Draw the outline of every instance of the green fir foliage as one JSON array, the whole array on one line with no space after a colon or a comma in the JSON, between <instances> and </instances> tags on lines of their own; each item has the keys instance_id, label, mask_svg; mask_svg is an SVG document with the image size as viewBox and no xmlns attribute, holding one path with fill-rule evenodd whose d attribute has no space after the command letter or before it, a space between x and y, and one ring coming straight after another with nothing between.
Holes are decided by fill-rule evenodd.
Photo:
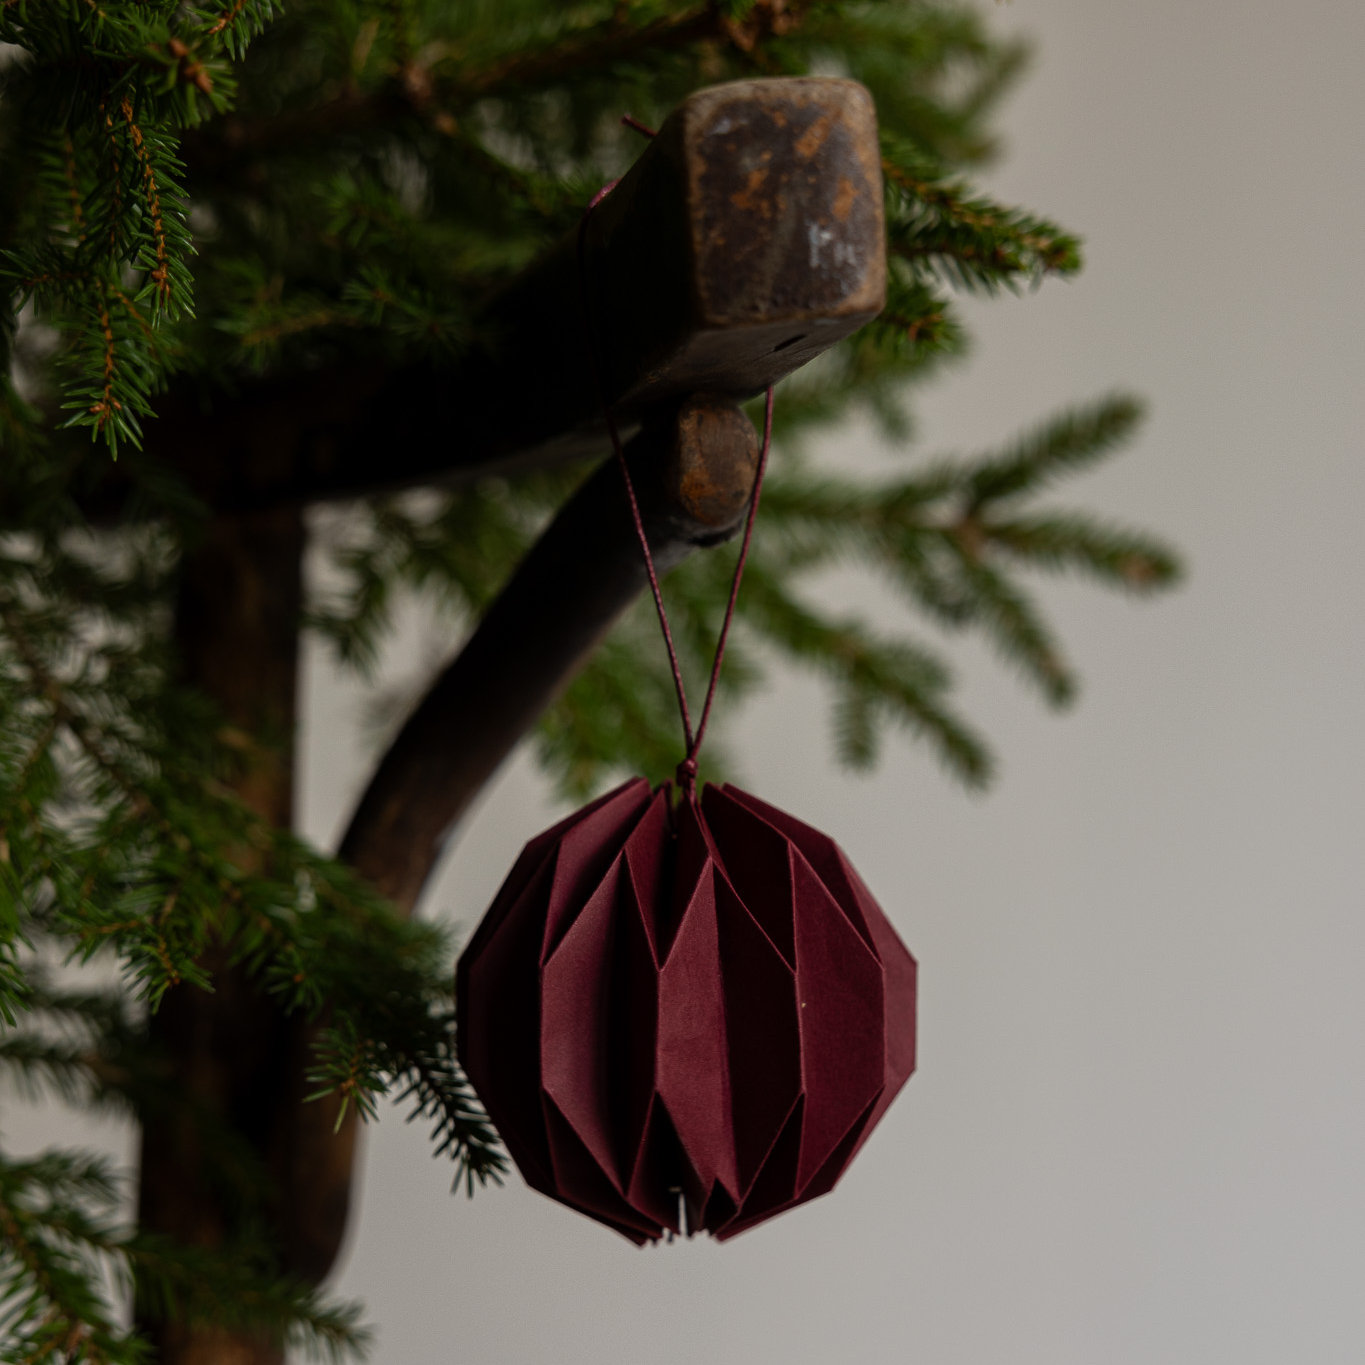
<instances>
[{"instance_id":1,"label":"green fir foliage","mask_svg":"<svg viewBox=\"0 0 1365 1365\"><path fill-rule=\"evenodd\" d=\"M35 1365L97 1362L101 1365L144 1365L152 1359L143 1340L123 1325L105 1287L110 1282L124 1293L135 1275L139 1282L144 1314L217 1327L272 1332L317 1358L336 1361L365 1352L369 1338L355 1305L333 1303L311 1287L279 1279L261 1250L234 1246L229 1255L176 1246L119 1225L120 1183L103 1161L59 1150L22 1162L0 1156L0 1338L8 1360Z\"/></svg>"},{"instance_id":2,"label":"green fir foliage","mask_svg":"<svg viewBox=\"0 0 1365 1365\"><path fill-rule=\"evenodd\" d=\"M1173 584L1180 565L1159 541L1048 501L1053 486L1109 457L1139 420L1138 404L1120 395L1062 414L996 454L909 462L877 480L829 473L799 455L802 435L861 417L904 444L914 384L963 351L959 295L1022 289L1080 268L1078 239L1049 220L982 195L969 175L995 151L992 113L1025 58L969 9L933 0L326 0L0 0L0 1087L138 1115L167 1102L144 1023L169 988L213 989L208 952L244 970L284 1009L317 1025L313 1085L370 1118L386 1094L424 1118L466 1189L499 1177L505 1160L453 1057L450 943L433 927L403 920L341 865L259 819L235 793L262 751L178 682L168 640L178 562L205 515L184 484L137 449L171 375L220 392L257 375L285 384L333 361L453 360L484 341L475 325L480 300L575 225L591 193L639 154L622 112L654 125L691 89L739 76L842 72L870 87L883 129L890 284L885 313L779 389L776 449L722 686L731 708L774 661L812 671L830 690L837 754L854 767L873 763L889 728L923 737L957 777L976 786L992 771L988 745L955 707L943 634L975 629L1052 705L1072 697L1076 678L1027 581L1030 573L1074 573L1133 594ZM355 1313L279 1276L267 1243L193 1252L121 1225L118 1185L99 1163L58 1151L25 1162L0 1155L0 1354L26 1363L147 1360L116 1300L137 1279L140 1313L284 1332L333 1356L364 1349ZM526 545L586 471L570 469L360 501L330 523L331 572L305 623L362 670L379 661L397 603L414 592L436 599L457 632L479 617ZM538 752L566 794L588 793L622 770L665 776L681 754L672 684L648 603L628 615L542 722ZM735 547L693 557L665 585L683 664L696 689L709 671ZM810 586L833 567L869 575L938 636L882 628L825 607ZM109 526L95 496L116 454L129 519ZM54 984L90 961L118 965L118 989Z\"/></svg>"}]
</instances>

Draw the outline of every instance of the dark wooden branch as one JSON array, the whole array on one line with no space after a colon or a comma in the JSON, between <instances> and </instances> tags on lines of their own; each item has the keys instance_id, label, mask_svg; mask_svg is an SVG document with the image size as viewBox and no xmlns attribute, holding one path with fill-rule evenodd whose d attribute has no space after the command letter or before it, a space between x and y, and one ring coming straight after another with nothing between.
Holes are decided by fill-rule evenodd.
<instances>
[{"instance_id":1,"label":"dark wooden branch","mask_svg":"<svg viewBox=\"0 0 1365 1365\"><path fill-rule=\"evenodd\" d=\"M702 390L749 397L811 360L883 308L886 268L879 150L873 103L855 82L815 77L736 82L699 91L683 101L626 176L587 220L583 277L606 396L627 431L660 406ZM359 494L599 451L604 434L585 335L575 237L568 238L489 303L476 328L493 346L448 368L431 362L390 369L359 365L244 385L229 397L179 386L159 402L160 418L147 428L147 454L185 470L199 494L218 512Z\"/></svg>"},{"instance_id":2,"label":"dark wooden branch","mask_svg":"<svg viewBox=\"0 0 1365 1365\"><path fill-rule=\"evenodd\" d=\"M576 672L619 615L647 585L642 555L626 502L619 467L609 459L562 510L522 563L463 650L432 686L383 759L362 798L341 844L340 856L394 902L410 911L441 851L446 835L509 752ZM664 573L699 546L718 543L734 534L742 521L756 468L757 442L752 426L733 401L721 396L699 396L684 403L667 421L646 427L630 445L628 456L656 566Z\"/></svg>"},{"instance_id":3,"label":"dark wooden branch","mask_svg":"<svg viewBox=\"0 0 1365 1365\"><path fill-rule=\"evenodd\" d=\"M184 983L169 990L147 1024L166 1090L185 1102L143 1111L139 1207L140 1227L190 1246L222 1248L264 1226L276 1235L282 1272L309 1280L321 1280L335 1257L345 1226L357 1128L352 1118L338 1126L339 1096L305 1104L314 1027L263 996L247 968L217 943L201 959L214 978L212 993ZM230 723L253 738L254 758L234 784L241 798L265 819L285 828L291 819L303 522L299 510L287 508L213 521L182 565L174 633L186 680L213 697ZM269 1334L215 1328L173 1317L144 1323L162 1365L283 1365L284 1344ZM224 1146L214 1128L226 1128L240 1146ZM254 1187L252 1162L269 1184L266 1191ZM236 854L253 871L252 854L243 848Z\"/></svg>"},{"instance_id":4,"label":"dark wooden branch","mask_svg":"<svg viewBox=\"0 0 1365 1365\"><path fill-rule=\"evenodd\" d=\"M640 27L608 20L536 50L520 52L482 69L451 68L448 60L433 68L415 61L399 71L396 79L385 88L369 91L346 87L329 101L270 115L249 116L237 113L185 133L180 149L191 184L233 182L268 157L304 155L340 136L382 132L407 119L430 121L439 131L444 120L462 117L475 103L511 92L545 87L583 70L599 70L652 52L663 55L708 39L725 37L737 26L710 2L678 14L663 15Z\"/></svg>"}]
</instances>

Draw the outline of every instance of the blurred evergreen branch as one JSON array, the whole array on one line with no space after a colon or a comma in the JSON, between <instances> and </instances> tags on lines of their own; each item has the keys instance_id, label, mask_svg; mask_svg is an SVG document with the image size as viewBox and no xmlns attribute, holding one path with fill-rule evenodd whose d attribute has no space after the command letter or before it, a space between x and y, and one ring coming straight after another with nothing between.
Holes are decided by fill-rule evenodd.
<instances>
[{"instance_id":1,"label":"blurred evergreen branch","mask_svg":"<svg viewBox=\"0 0 1365 1365\"><path fill-rule=\"evenodd\" d=\"M227 1253L171 1246L164 1241L128 1231L117 1223L120 1187L106 1164L78 1153L50 1151L34 1159L16 1162L0 1155L0 1341L8 1361L48 1365L79 1361L113 1365L142 1365L150 1359L143 1341L121 1324L102 1287L106 1271L126 1283L136 1271L147 1312L215 1326L282 1332L292 1344L331 1361L364 1354L370 1338L354 1305L332 1303L314 1289L280 1280L251 1248L233 1247Z\"/></svg>"},{"instance_id":2,"label":"blurred evergreen branch","mask_svg":"<svg viewBox=\"0 0 1365 1365\"><path fill-rule=\"evenodd\" d=\"M129 991L154 1006L168 988L182 982L210 986L201 960L209 945L223 944L285 1008L359 1037L381 1040L341 1072L321 1067L322 1088L363 1094L402 1083L416 1106L438 1117L442 1140L472 1180L496 1177L504 1162L448 1053L450 952L439 929L402 920L349 873L282 830L270 828L234 795L226 781L233 767L259 760L248 737L224 729L195 695L167 686L163 635L142 618L159 615L159 575L171 565L162 536L152 530L129 540L112 566L96 563L53 542L0 560L0 713L7 721L0 733L0 905L17 942L57 944L70 959L85 961L106 950L118 955ZM0 995L7 1017L58 1008L49 997L34 994L31 981ZM41 1056L21 1048L8 1059L38 1069ZM62 1058L49 1052L44 1066L55 1077ZM60 583L74 594L64 602L54 591Z\"/></svg>"}]
</instances>

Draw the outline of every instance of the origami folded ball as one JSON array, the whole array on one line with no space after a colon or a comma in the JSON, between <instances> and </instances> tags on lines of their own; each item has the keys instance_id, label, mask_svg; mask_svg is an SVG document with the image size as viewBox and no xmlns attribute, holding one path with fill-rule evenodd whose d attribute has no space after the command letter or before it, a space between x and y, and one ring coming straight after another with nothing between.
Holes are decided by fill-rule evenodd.
<instances>
[{"instance_id":1,"label":"origami folded ball","mask_svg":"<svg viewBox=\"0 0 1365 1365\"><path fill-rule=\"evenodd\" d=\"M456 984L460 1061L528 1184L642 1244L671 1232L708 1231L724 1239L831 1189L914 1068L916 964L834 841L733 786L706 786L699 806L637 777L529 842L460 960Z\"/></svg>"}]
</instances>

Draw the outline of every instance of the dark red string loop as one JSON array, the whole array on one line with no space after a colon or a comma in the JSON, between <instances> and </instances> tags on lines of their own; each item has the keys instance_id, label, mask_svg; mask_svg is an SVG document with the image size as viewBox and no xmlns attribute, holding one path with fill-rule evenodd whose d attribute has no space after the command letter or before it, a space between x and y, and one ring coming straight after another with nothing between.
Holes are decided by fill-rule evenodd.
<instances>
[{"instance_id":1,"label":"dark red string loop","mask_svg":"<svg viewBox=\"0 0 1365 1365\"><path fill-rule=\"evenodd\" d=\"M684 731L685 751L691 752L693 735L679 663L646 533L613 412L605 397L589 309L585 261L585 244L586 228L592 212L619 182L612 181L599 190L590 201L580 221L577 239L577 257L581 314L588 357L599 409L605 421L614 453L622 473L633 522L641 547L657 614L670 658Z\"/></svg>"},{"instance_id":2,"label":"dark red string loop","mask_svg":"<svg viewBox=\"0 0 1365 1365\"><path fill-rule=\"evenodd\" d=\"M750 547L765 472L770 450L773 413L773 388L766 389L763 436L741 546L734 573L726 612L719 637L701 717L689 751L689 757L695 759L700 749L710 717L720 675L724 651L735 612L740 584Z\"/></svg>"},{"instance_id":3,"label":"dark red string loop","mask_svg":"<svg viewBox=\"0 0 1365 1365\"><path fill-rule=\"evenodd\" d=\"M733 575L727 608L718 640L699 725L693 732L681 669L645 527L612 408L606 399L589 308L585 259L586 226L593 211L619 182L611 181L592 197L580 221L577 240L580 306L588 357L598 404L621 472L633 521L670 662L684 734L685 757L679 764L675 776L686 797L694 802L699 752L707 728L719 681L724 652L735 613L740 583L750 547L761 489L770 450L773 413L773 388L766 390L763 437L740 550ZM621 122L653 138L654 132L626 115Z\"/></svg>"}]
</instances>

